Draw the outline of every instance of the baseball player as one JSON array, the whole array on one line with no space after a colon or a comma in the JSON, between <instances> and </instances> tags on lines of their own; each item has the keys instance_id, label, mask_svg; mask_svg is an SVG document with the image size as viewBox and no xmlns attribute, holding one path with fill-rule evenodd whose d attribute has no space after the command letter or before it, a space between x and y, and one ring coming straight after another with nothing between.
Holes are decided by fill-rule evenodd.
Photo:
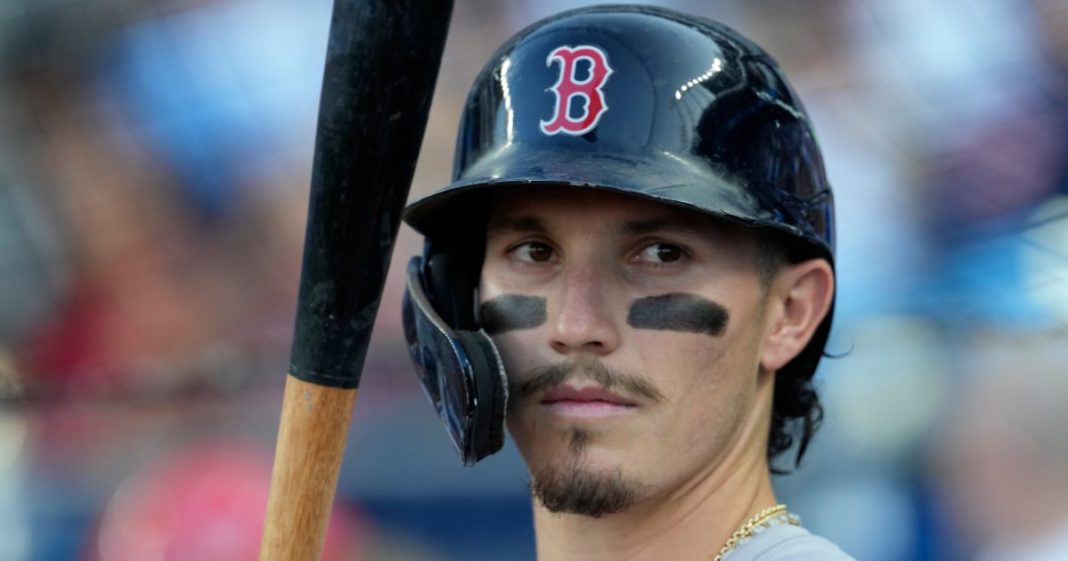
<instances>
[{"instance_id":1,"label":"baseball player","mask_svg":"<svg viewBox=\"0 0 1068 561\"><path fill-rule=\"evenodd\" d=\"M407 207L405 220L426 237L425 252L409 263L404 314L406 336L424 387L467 465L501 448L506 425L530 471L538 560L686 560L837 561L851 559L833 544L806 531L775 495L769 480L775 458L795 445L799 461L820 421L821 408L811 381L830 329L835 287L832 195L809 118L775 62L760 47L719 23L649 6L599 6L567 12L531 25L501 47L475 81L463 114L457 142L453 184Z\"/></svg>"}]
</instances>

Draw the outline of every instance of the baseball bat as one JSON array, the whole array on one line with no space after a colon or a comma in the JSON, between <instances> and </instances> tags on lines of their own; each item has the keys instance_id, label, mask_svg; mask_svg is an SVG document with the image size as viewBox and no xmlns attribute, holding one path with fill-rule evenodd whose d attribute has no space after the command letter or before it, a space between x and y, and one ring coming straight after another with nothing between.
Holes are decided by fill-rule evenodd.
<instances>
[{"instance_id":1,"label":"baseball bat","mask_svg":"<svg viewBox=\"0 0 1068 561\"><path fill-rule=\"evenodd\" d=\"M320 557L364 360L426 124L452 10L452 0L335 0L330 27L317 127L304 251L292 350L285 388L270 492L259 559L263 561L315 561Z\"/></svg>"}]
</instances>

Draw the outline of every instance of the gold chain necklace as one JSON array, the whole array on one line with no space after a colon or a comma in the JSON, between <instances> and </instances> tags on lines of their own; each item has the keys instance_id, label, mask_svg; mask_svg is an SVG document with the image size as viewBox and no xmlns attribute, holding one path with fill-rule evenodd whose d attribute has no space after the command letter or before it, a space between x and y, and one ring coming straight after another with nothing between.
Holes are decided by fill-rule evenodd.
<instances>
[{"instance_id":1,"label":"gold chain necklace","mask_svg":"<svg viewBox=\"0 0 1068 561\"><path fill-rule=\"evenodd\" d=\"M724 556L735 549L742 541L752 537L758 528L768 525L774 519L779 516L784 516L783 522L794 525L800 525L799 517L788 512L785 504L779 504L772 507L765 508L745 521L728 539L713 561L722 561Z\"/></svg>"}]
</instances>

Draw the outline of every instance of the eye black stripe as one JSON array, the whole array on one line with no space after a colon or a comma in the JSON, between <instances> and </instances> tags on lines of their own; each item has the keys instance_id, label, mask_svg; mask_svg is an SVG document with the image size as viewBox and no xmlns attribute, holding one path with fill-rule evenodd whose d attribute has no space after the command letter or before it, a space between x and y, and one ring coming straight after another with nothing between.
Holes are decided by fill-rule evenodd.
<instances>
[{"instance_id":1,"label":"eye black stripe","mask_svg":"<svg viewBox=\"0 0 1068 561\"><path fill-rule=\"evenodd\" d=\"M513 294L505 294L481 303L479 310L481 327L491 335L513 330L527 329L538 327L546 322L546 299L541 297Z\"/></svg>"},{"instance_id":2,"label":"eye black stripe","mask_svg":"<svg viewBox=\"0 0 1068 561\"><path fill-rule=\"evenodd\" d=\"M675 293L638 299L633 301L628 312L627 322L630 326L640 329L667 330L700 333L716 336L722 335L729 321L729 314L724 307L708 299L692 294Z\"/></svg>"}]
</instances>

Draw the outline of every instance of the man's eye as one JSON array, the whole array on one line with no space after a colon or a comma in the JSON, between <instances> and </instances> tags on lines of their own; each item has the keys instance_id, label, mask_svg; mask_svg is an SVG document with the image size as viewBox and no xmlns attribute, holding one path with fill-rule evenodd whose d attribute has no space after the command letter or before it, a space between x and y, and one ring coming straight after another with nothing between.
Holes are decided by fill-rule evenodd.
<instances>
[{"instance_id":1,"label":"man's eye","mask_svg":"<svg viewBox=\"0 0 1068 561\"><path fill-rule=\"evenodd\" d=\"M526 262L540 263L550 261L553 256L553 251L551 247L543 243L537 242L526 242L519 245L512 250L514 254L519 261Z\"/></svg>"},{"instance_id":2,"label":"man's eye","mask_svg":"<svg viewBox=\"0 0 1068 561\"><path fill-rule=\"evenodd\" d=\"M672 263L682 259L685 254L683 250L679 247L671 244L663 243L654 243L642 249L637 256L637 260L643 262L663 264L661 263Z\"/></svg>"}]
</instances>

